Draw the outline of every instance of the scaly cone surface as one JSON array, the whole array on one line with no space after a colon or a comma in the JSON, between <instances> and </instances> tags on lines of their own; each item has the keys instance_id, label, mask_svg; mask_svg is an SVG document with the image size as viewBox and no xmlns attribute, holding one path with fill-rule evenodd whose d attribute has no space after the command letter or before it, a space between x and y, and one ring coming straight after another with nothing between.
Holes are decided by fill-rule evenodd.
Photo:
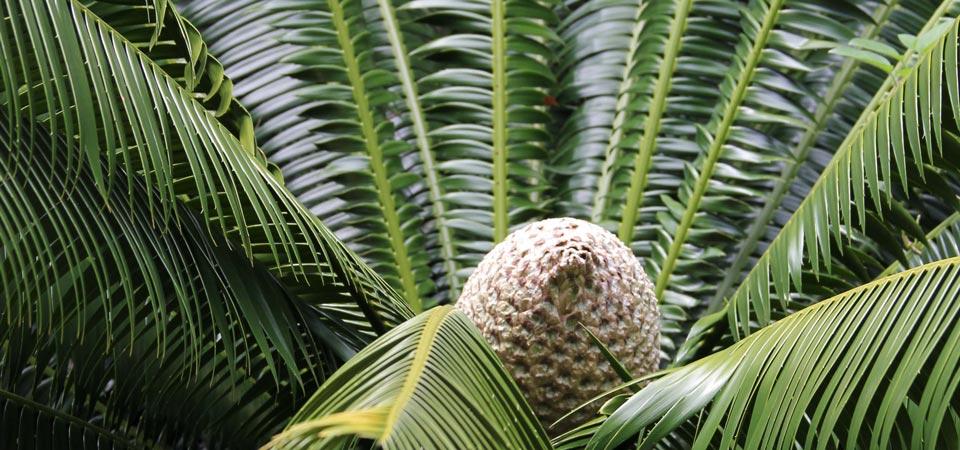
<instances>
[{"instance_id":1,"label":"scaly cone surface","mask_svg":"<svg viewBox=\"0 0 960 450\"><path fill-rule=\"evenodd\" d=\"M472 319L511 373L545 427L593 397L619 384L620 380L601 352L578 323L582 323L599 338L635 377L656 371L659 361L659 315L653 285L632 253L616 236L598 226L578 219L558 218L532 223L514 232L487 254L469 278L456 306ZM555 435L591 418L600 404L595 404L548 431Z\"/></svg>"}]
</instances>

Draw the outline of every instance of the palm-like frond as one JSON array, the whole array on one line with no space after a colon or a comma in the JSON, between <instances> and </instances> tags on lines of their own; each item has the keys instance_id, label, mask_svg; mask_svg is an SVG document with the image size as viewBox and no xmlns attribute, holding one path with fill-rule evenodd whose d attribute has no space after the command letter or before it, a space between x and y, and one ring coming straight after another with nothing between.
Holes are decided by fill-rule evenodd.
<instances>
[{"instance_id":1,"label":"palm-like frond","mask_svg":"<svg viewBox=\"0 0 960 450\"><path fill-rule=\"evenodd\" d=\"M616 229L616 224L607 222L617 219L623 211L636 211L623 205L629 183L629 170L635 163L647 165L657 135L662 130L668 142L673 135L683 136L690 131L670 127L678 122L661 123L669 103L672 113L694 120L707 118L714 96L697 89L697 84L719 83L717 72L722 72L723 65L708 62L704 56L716 58L723 48L707 41L704 36L725 41L734 41L736 6L719 2L655 1L640 5L633 3L586 2L574 3L561 25L561 36L564 40L559 69L562 76L558 94L561 105L575 104L576 109L564 118L550 167L559 198L556 209L559 213L584 218ZM637 171L639 177L649 177L652 171L648 168ZM669 181L654 184L655 189L671 186ZM638 148L642 141L646 149L642 157ZM658 168L663 169L670 164L661 164Z\"/></svg>"},{"instance_id":2,"label":"palm-like frond","mask_svg":"<svg viewBox=\"0 0 960 450\"><path fill-rule=\"evenodd\" d=\"M307 47L283 39L290 31L280 26L310 5L287 5L283 8L270 7L269 3L256 1L238 1L225 5L219 1L184 1L184 15L195 22L211 47L223 61L225 70L234 82L234 93L242 104L248 107L255 124L256 140L270 161L281 170L287 189L340 238L399 289L403 289L393 267L396 261L385 251L380 232L372 236L362 229L369 220L356 215L349 218L345 205L357 201L351 197L346 203L330 199L338 192L358 192L340 182L357 176L357 160L353 158L338 160L344 152L321 152L322 147L337 144L335 136L342 124L309 113L314 109L323 109L324 101L311 99L304 92L312 82L295 76L304 70L304 64L286 61ZM369 202L362 202L358 210L369 216L371 211Z\"/></svg>"},{"instance_id":3,"label":"palm-like frond","mask_svg":"<svg viewBox=\"0 0 960 450\"><path fill-rule=\"evenodd\" d=\"M304 389L311 391L338 362L411 313L382 279L343 246L282 187L253 143L250 117L234 99L220 64L206 53L197 33L165 2L138 7L98 3L9 1L0 5L0 52L4 59L0 148L0 275L4 326L0 343L6 357L1 388L69 415L90 417L109 430L130 430L148 442L155 440L179 446L250 445L274 433L302 400ZM36 395L44 386L60 390L42 399ZM34 376L23 378L20 370L33 371Z\"/></svg>"},{"instance_id":4,"label":"palm-like frond","mask_svg":"<svg viewBox=\"0 0 960 450\"><path fill-rule=\"evenodd\" d=\"M416 73L423 112L430 127L429 135L435 155L455 257L458 263L458 277L465 278L494 243L504 239L511 225L518 225L543 214L545 205L543 163L546 158L545 145L549 139L546 125L550 120L544 101L555 81L548 65L553 56L549 44L557 39L550 27L556 20L549 2L529 0L508 4L503 1L452 1L414 0L397 7L397 14L407 14L413 26L439 30L419 40L419 45L407 44L411 58L421 62Z\"/></svg>"},{"instance_id":5,"label":"palm-like frond","mask_svg":"<svg viewBox=\"0 0 960 450\"><path fill-rule=\"evenodd\" d=\"M164 230L152 224L148 204L159 201L159 195L137 182L128 191L112 188L104 200L85 166L71 176L65 152L50 152L67 144L52 145L43 133L35 133L31 149L26 141L11 149L13 131L0 124L0 211L2 215L0 277L4 301L0 313L0 348L4 348L0 388L21 390L33 400L39 387L61 387L42 403L64 402L54 396L70 394L70 407L83 410L99 403L110 406L99 412L101 423L113 429L121 423L154 440L163 435L163 428L176 429L185 443L206 433L209 440L238 442L262 440L282 424L283 414L292 414L305 389L315 388L338 363L337 358L348 359L356 342L339 340L310 307L296 302L264 268L251 266L248 259L221 239L211 238L192 212L180 206L178 227ZM218 423L223 435L208 434L204 426ZM156 393L180 400L173 402L150 400ZM243 397L246 407L237 409L235 402Z\"/></svg>"},{"instance_id":6,"label":"palm-like frond","mask_svg":"<svg viewBox=\"0 0 960 450\"><path fill-rule=\"evenodd\" d=\"M422 310L422 297L432 293L430 262L423 246L421 206L410 200L410 186L423 187L420 167L431 167L429 163L418 166L416 149L411 143L397 137L397 127L392 118L403 113L396 110L403 99L389 89L407 79L407 71L396 73L391 65L381 64L384 55L376 51L387 41L384 35L367 29L379 30L379 26L363 18L363 2L315 2L310 4L296 4L295 8L309 8L311 20L299 19L285 26L295 29L286 39L305 47L286 59L302 67L298 76L311 82L297 93L307 101L317 103L307 113L323 122L316 131L327 135L322 148L307 155L313 163L302 157L294 162L301 166L292 173L290 188L302 198L306 196L313 212L326 221L338 224L341 235L352 241L356 249L371 262L376 270L385 273L415 311ZM318 161L323 163L322 171L310 170ZM428 146L423 152L433 157ZM407 117L421 117L414 112Z\"/></svg>"},{"instance_id":7,"label":"palm-like frond","mask_svg":"<svg viewBox=\"0 0 960 450\"><path fill-rule=\"evenodd\" d=\"M836 18L823 14L824 29L807 29L805 17L817 8L816 4L776 2L752 2L743 12L741 33L738 37L730 70L720 85L721 97L708 123L696 129L697 157L692 162L684 164L682 182L676 190L660 200L665 208L659 216L658 247L652 252L651 259L655 267L657 295L665 299L670 296L668 288L676 295L703 298L716 283L714 276L742 232L740 224L752 211L752 204L763 200L771 171L777 160L789 157L784 143L798 130L809 125L810 117L801 102L810 90L801 77L824 63L821 57L824 51L818 41L834 41L838 39L829 23L843 18L844 8L836 8ZM628 239L636 221L631 208L632 195L644 191L639 174L650 169L645 166L643 172L634 172L627 200L627 209L621 221L621 238ZM671 281L679 267L682 274L677 280Z\"/></svg>"},{"instance_id":8,"label":"palm-like frond","mask_svg":"<svg viewBox=\"0 0 960 450\"><path fill-rule=\"evenodd\" d=\"M223 52L225 65L237 83L238 94L255 119L264 123L256 128L264 136L263 147L269 158L282 168L289 189L358 253L387 274L397 288L406 290L408 301L443 300L457 296L459 280L446 218L442 185L429 138L429 124L424 120L411 59L406 50L406 29L389 3L377 4L381 15L351 26L384 28L375 39L364 35L351 43L366 60L360 67L367 71L372 63L387 78L363 89L370 96L384 96L394 103L369 109L380 130L378 137L394 147L402 146L404 151L381 158L381 169L388 172L389 189L395 208L384 210L379 204L388 194L376 195L370 191L373 176L367 149L356 142L364 137L356 127L344 127L343 120L352 121L357 112L324 107L328 99L308 85L334 83L351 90L349 81L328 77L315 78L317 73L334 73L345 64L341 57L330 59L335 67L312 68L318 61L303 56L321 51L339 52L339 42L330 35L321 40L312 32L330 27L328 16L304 20L300 13L330 8L324 3L298 3L272 7L266 2L239 3L237 9L224 9L218 1L188 1L185 13L196 21L213 47ZM398 211L406 222L388 232L386 211ZM410 216L411 209L433 209L432 217ZM408 256L394 255L392 243L409 242L403 250ZM409 267L402 277L398 273L397 257ZM372 47L390 44L390 51L373 51ZM436 279L438 287L434 289L424 275ZM261 30L251 39L246 30ZM401 140L417 145L417 153ZM399 104L400 92L407 108ZM418 283L415 289L409 286L414 280Z\"/></svg>"},{"instance_id":9,"label":"palm-like frond","mask_svg":"<svg viewBox=\"0 0 960 450\"><path fill-rule=\"evenodd\" d=\"M710 310L715 312L744 275L744 268L758 257L804 198L875 92L883 82L886 74L877 69L864 65L860 59L847 58L824 86L825 90L814 110L811 124L794 143L790 151L791 157L781 171L773 186L773 191L766 197L764 206L750 224L745 237L738 245L738 251L711 301ZM864 27L858 35L860 39L872 40L891 46L901 46L898 36L904 34L917 35L941 2L912 1L907 4L895 1L878 3L872 14L874 22Z\"/></svg>"},{"instance_id":10,"label":"palm-like frond","mask_svg":"<svg viewBox=\"0 0 960 450\"><path fill-rule=\"evenodd\" d=\"M270 30L289 30L269 55L250 55L227 62L228 69L250 74L263 60L295 48L276 70L265 69L258 74L282 74L286 77L265 85L290 87L285 99L306 121L296 129L304 144L269 155L283 170L289 188L347 243L389 279L415 309L456 298L462 280L508 226L541 215L544 209L542 163L549 119L544 102L552 82L549 42L557 40L548 27L555 20L548 5L532 2L516 5L513 12L504 13L499 3L468 4L436 2L283 2L263 5L249 17L268 15L275 19ZM191 2L188 9L205 25L226 14L239 15L231 10L215 11L205 2ZM238 37L224 35L219 26L211 31L216 46L219 41L227 48L242 48ZM237 86L262 86L260 76ZM257 114L256 100L248 105Z\"/></svg>"},{"instance_id":11,"label":"palm-like frond","mask_svg":"<svg viewBox=\"0 0 960 450\"><path fill-rule=\"evenodd\" d=\"M723 351L679 369L649 384L620 407L596 429L588 449L612 448L642 431L640 448L650 448L675 428L692 420L697 429L692 448L834 448L938 448L953 445L960 431L956 391L960 380L956 375L960 368L960 259L952 258L878 280L794 314L754 334Z\"/></svg>"},{"instance_id":12,"label":"palm-like frond","mask_svg":"<svg viewBox=\"0 0 960 450\"><path fill-rule=\"evenodd\" d=\"M725 310L735 340L755 327L769 323L773 309L790 311L789 293L802 289L802 271L806 256L815 275L824 269L829 272L833 261L831 240L843 248L845 236L873 225L877 220L868 221L868 200L881 215L884 205L892 205L896 186L900 185L907 191L909 163L919 173L930 173L931 177L948 175L937 168L949 168L953 157L949 151L957 146L941 135L941 114L943 106L940 96L946 91L950 104L947 110L954 110L959 103L956 85L956 52L957 20L938 21L936 15L926 30L906 53L861 116L809 194L731 298ZM893 228L909 232L917 225L911 220L899 222L896 215L887 210ZM769 282L782 301L772 303ZM691 348L701 344L695 335L686 345ZM943 195L949 201L957 195L948 189ZM723 328L726 322L715 322L716 326ZM935 190L928 187L924 190L935 195ZM933 151L935 145L941 149L939 154ZM941 11L951 6L945 3ZM922 231L917 238L924 239Z\"/></svg>"},{"instance_id":13,"label":"palm-like frond","mask_svg":"<svg viewBox=\"0 0 960 450\"><path fill-rule=\"evenodd\" d=\"M8 2L2 11L13 20L3 28L3 52L11 70L4 70L4 101L11 121L22 117L43 120L50 132L78 136L77 141L67 140L64 151L83 154L103 195L119 159L128 176L141 172L147 185L156 187L162 202L149 206L153 218L168 227L176 199L201 212L206 228L239 243L248 257L265 262L300 299L361 326L361 331L382 330L404 319L409 313L387 285L285 191L242 129L239 139L196 100L203 85L181 85L130 41L89 10L75 2L42 5ZM309 284L341 286L339 296L318 295ZM16 128L16 140L27 139L34 129ZM98 157L106 154L107 170L100 169ZM186 53L191 61L202 60L201 55ZM36 29L55 30L57 38ZM218 65L206 65L205 70L217 71ZM193 43L184 40L183 47L193 49Z\"/></svg>"},{"instance_id":14,"label":"palm-like frond","mask_svg":"<svg viewBox=\"0 0 960 450\"><path fill-rule=\"evenodd\" d=\"M618 232L654 278L663 313L663 355L674 366L616 388L596 419L553 442L561 448L621 446L636 435L642 448L935 446L960 439L960 415L956 409L959 261L960 235L960 95L957 68L960 1L688 0L367 0L183 1L194 28L168 0L0 0L0 402L3 443L14 445L229 447L262 443L304 407L269 446L322 448L347 446L549 448L551 444L494 354L464 317L446 305L415 318L413 313L455 300L463 280L486 252L515 226L552 215L583 217Z\"/></svg>"},{"instance_id":15,"label":"palm-like frond","mask_svg":"<svg viewBox=\"0 0 960 450\"><path fill-rule=\"evenodd\" d=\"M503 239L511 225L520 224L544 212L542 163L548 136L545 126L549 121L544 100L555 80L547 65L552 56L549 43L556 38L548 26L556 22L550 4L533 0L510 4L495 0L474 2L412 1L397 8L398 13L410 14L421 27L437 27L441 31L418 46L408 45L411 57L423 61L419 82L423 112L431 124L430 135L444 185L444 197L457 259L465 270L457 274L465 277L492 244Z\"/></svg>"},{"instance_id":16,"label":"palm-like frond","mask_svg":"<svg viewBox=\"0 0 960 450\"><path fill-rule=\"evenodd\" d=\"M550 447L546 435L502 364L467 317L448 305L424 313L396 328L367 347L327 381L291 422L287 429L275 437L267 448L344 448L357 437L372 440L387 449L406 448L504 448L545 449Z\"/></svg>"},{"instance_id":17,"label":"palm-like frond","mask_svg":"<svg viewBox=\"0 0 960 450\"><path fill-rule=\"evenodd\" d=\"M239 0L230 2L193 0L177 2L184 17L196 26L212 54L216 55L233 84L233 96L248 109L255 124L254 128L256 141L267 157L282 168L290 156L312 149L323 137L312 130L319 124L302 114L313 104L301 100L295 93L306 84L291 76L300 66L280 61L299 50L300 46L284 42L282 38L286 31L276 25L291 16L289 12L269 7L263 2L252 0Z\"/></svg>"},{"instance_id":18,"label":"palm-like frond","mask_svg":"<svg viewBox=\"0 0 960 450\"><path fill-rule=\"evenodd\" d=\"M348 14L341 14L338 21L353 57L346 59L338 34L322 31L334 28L329 4L324 2L285 4L277 8L255 2L236 11L219 9L219 2L188 2L188 14L198 19L212 43L235 57L227 61L228 70L239 74L238 87L252 90L241 99L252 108L254 117L266 121L262 129L278 145L266 152L283 169L288 188L357 252L385 274L413 305L455 294L459 288L441 186L416 85L416 76L406 50L407 34L391 4L382 3L363 20L358 20L354 9L371 7L352 3L339 4ZM254 45L242 35L225 33L240 25L249 28L255 23L273 33L259 35ZM263 98L263 91L282 92L278 98ZM373 84L359 74L377 72ZM272 49L265 53L248 52L250 47ZM433 208L432 218L419 211ZM223 30L225 20L235 25ZM433 277L441 287L434 290ZM352 66L353 78L346 75ZM364 28L378 30L369 34Z\"/></svg>"}]
</instances>

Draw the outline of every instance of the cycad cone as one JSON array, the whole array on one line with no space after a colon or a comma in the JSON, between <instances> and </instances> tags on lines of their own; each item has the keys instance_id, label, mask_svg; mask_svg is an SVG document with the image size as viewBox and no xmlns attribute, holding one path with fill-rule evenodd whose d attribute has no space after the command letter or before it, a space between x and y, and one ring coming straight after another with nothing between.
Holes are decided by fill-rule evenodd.
<instances>
[{"instance_id":1,"label":"cycad cone","mask_svg":"<svg viewBox=\"0 0 960 450\"><path fill-rule=\"evenodd\" d=\"M472 319L511 373L543 424L548 426L573 409L621 382L602 353L578 323L582 323L598 337L636 378L656 370L659 360L659 314L652 284L631 251L612 234L598 226L578 219L560 218L532 223L512 233L486 256L469 278L456 306ZM594 416L598 403L549 430L554 435Z\"/></svg>"}]
</instances>

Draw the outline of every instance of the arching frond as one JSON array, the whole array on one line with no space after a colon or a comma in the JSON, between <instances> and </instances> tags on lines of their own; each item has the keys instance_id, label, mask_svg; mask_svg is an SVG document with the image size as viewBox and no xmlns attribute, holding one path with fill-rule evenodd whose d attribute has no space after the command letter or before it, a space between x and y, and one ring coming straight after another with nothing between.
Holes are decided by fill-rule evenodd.
<instances>
[{"instance_id":1,"label":"arching frond","mask_svg":"<svg viewBox=\"0 0 960 450\"><path fill-rule=\"evenodd\" d=\"M690 364L654 381L626 401L597 429L587 449L613 448L641 432L639 448L653 448L676 427L689 424L697 428L692 448L901 448L939 448L952 445L960 434L957 395L960 361L960 261L956 257L881 279L801 311L771 325L719 353Z\"/></svg>"},{"instance_id":2,"label":"arching frond","mask_svg":"<svg viewBox=\"0 0 960 450\"><path fill-rule=\"evenodd\" d=\"M4 3L3 15L12 18L0 28L2 52L10 70L4 70L2 98L11 122L23 118L42 121L48 131L78 137L56 151L66 151L77 160L82 153L104 197L116 167L122 167L127 175L126 186L132 186L134 174L141 174L147 185L157 189L161 202L148 205L152 219L164 226L176 225L168 219L175 211L175 198L202 214L208 233L218 233L239 244L249 258L263 261L300 298L357 325L363 332L382 331L405 318L410 313L381 278L346 249L280 185L252 142L241 129L240 140L198 101L198 92L179 83L165 71L171 67L158 65L134 43L77 1L38 5L12 1ZM337 296L328 296L308 287L312 284L339 286ZM15 128L15 140L30 139L35 128ZM107 157L106 171L99 166L100 155Z\"/></svg>"},{"instance_id":3,"label":"arching frond","mask_svg":"<svg viewBox=\"0 0 960 450\"><path fill-rule=\"evenodd\" d=\"M949 170L956 146L940 133L941 126L955 126L956 120L941 121L942 107L953 112L958 104L956 84L956 52L957 20L934 17L925 31L918 37L860 117L813 188L730 300L724 310L729 321L719 321L719 315L706 320L686 344L691 349L701 344L702 334L723 329L729 325L733 340L769 323L772 315L795 309L790 294L802 290L804 266L808 260L812 273L830 272L834 242L842 248L847 235L862 230L891 228L904 231L923 241L923 231L918 232L916 224L888 211L886 223L881 223L870 210L883 212L885 207L898 205L893 199L898 187L920 186L924 192L935 195L940 191L948 205L956 201L956 191L939 189L944 177L957 176ZM771 286L781 301L771 302ZM923 178L939 179L940 183L926 183ZM939 99L946 93L948 105L943 105ZM945 10L951 6L946 3L940 9ZM897 238L893 235L880 242Z\"/></svg>"},{"instance_id":4,"label":"arching frond","mask_svg":"<svg viewBox=\"0 0 960 450\"><path fill-rule=\"evenodd\" d=\"M776 234L805 196L869 101L869 97L881 86L885 75L878 70L862 64L861 60L848 57L834 74L814 112L812 125L795 141L791 150L792 157L783 168L762 208L750 224L746 236L738 245L739 249L711 300L710 311L717 311L724 300L745 274L744 268L762 254L762 250ZM898 36L904 34L917 35L941 3L937 1L889 1L877 5L873 12L874 23L867 26L859 33L860 39L873 40L893 47L901 45ZM938 14L946 13L942 9Z\"/></svg>"},{"instance_id":5,"label":"arching frond","mask_svg":"<svg viewBox=\"0 0 960 450\"><path fill-rule=\"evenodd\" d=\"M610 3L606 1L574 3L561 24L560 35L564 42L558 69L561 75L557 102L575 108L567 115L563 115L549 170L557 202L554 208L557 215L583 218L616 230L618 218L629 210L643 215L644 232L634 241L632 232L627 240L645 261L646 271L655 277L657 268L650 264L655 217L661 209L656 207L639 210L639 195L629 202L630 174L653 179L653 185L643 196L655 199L681 184L683 162L689 158L689 152L681 148L683 139L693 140L689 123L709 120L710 105L715 104L717 93L702 88L719 82L723 70L718 53L728 51L716 42L734 42L737 10L735 5L721 2L670 1ZM667 359L679 343L674 341L685 332L679 324L688 318L684 307L690 305L686 298L671 295L662 306L664 335L661 341ZM649 167L654 149L659 153L656 168Z\"/></svg>"},{"instance_id":6,"label":"arching frond","mask_svg":"<svg viewBox=\"0 0 960 450\"><path fill-rule=\"evenodd\" d=\"M450 306L443 306L422 314L398 327L366 348L327 381L291 422L287 429L276 436L266 448L344 448L357 437L374 441L386 449L409 448L441 449L446 448L507 448L542 449L551 448L546 435L502 364L468 318Z\"/></svg>"},{"instance_id":7,"label":"arching frond","mask_svg":"<svg viewBox=\"0 0 960 450\"><path fill-rule=\"evenodd\" d=\"M180 206L178 227L163 229L152 222L148 205L160 196L139 182L123 190L109 186L105 200L96 187L89 169L81 167L75 175L66 169L67 153L56 151L44 132L11 148L12 133L4 119L0 128L0 265L0 347L6 357L0 362L0 388L27 390L33 400L53 406L69 393L73 400L68 406L82 410L104 403L99 422L104 427L132 426L155 440L164 436L163 429L176 429L184 442L204 436L210 441L240 442L262 440L282 424L284 415L293 413L298 402L362 342L340 340L312 308L295 301L263 267L253 266L243 254L222 239L211 238L192 212ZM54 389L49 398L38 398L30 387ZM217 423L223 434L211 434L204 428ZM162 395L172 401L151 400L152 395ZM245 398L245 407L236 407L239 398Z\"/></svg>"},{"instance_id":8,"label":"arching frond","mask_svg":"<svg viewBox=\"0 0 960 450\"><path fill-rule=\"evenodd\" d=\"M501 0L441 2L429 0L414 0L397 9L417 15L418 23L441 30L417 48L409 46L412 57L421 58L438 70L420 76L420 89L424 113L432 124L431 133L439 169L445 178L449 223L453 230L457 258L465 268L459 276L466 276L495 242L502 240L511 227L542 216L545 210L543 165L549 134L546 125L550 120L545 103L556 80L548 66L553 57L551 43L558 39L550 27L557 22L550 2L528 0L507 3Z\"/></svg>"},{"instance_id":9,"label":"arching frond","mask_svg":"<svg viewBox=\"0 0 960 450\"><path fill-rule=\"evenodd\" d=\"M736 241L739 234L737 221L750 211L743 206L763 198L762 191L773 162L788 157L780 140L790 135L791 128L803 128L809 124L809 115L799 103L807 89L798 75L814 70L818 52L823 52L816 40L831 41L838 39L828 25L837 19L819 12L815 4L756 1L743 11L742 30L730 69L720 87L722 97L709 122L697 131L696 142L699 149L697 158L686 170L683 183L666 203L667 213L659 217L664 232L659 235L662 254L654 251L654 264L658 267L656 289L659 297L664 295L678 266L682 266L683 278L676 283L680 291L690 295L709 288L710 282L699 274L698 266L708 265L719 266L729 247L725 240ZM632 211L626 211L621 223L621 238L630 239L634 227ZM818 15L824 22L824 29L804 29L808 15ZM781 135L757 133L770 125L775 125ZM805 37L797 35L803 29ZM696 240L688 239L692 232ZM633 186L630 193L638 193Z\"/></svg>"},{"instance_id":10,"label":"arching frond","mask_svg":"<svg viewBox=\"0 0 960 450\"><path fill-rule=\"evenodd\" d=\"M295 64L281 62L285 58L303 48L281 40L286 31L278 25L291 17L291 12L269 7L269 3L255 0L219 1L187 0L177 2L186 18L196 26L212 53L216 55L233 84L233 94L239 103L247 108L255 124L253 128L257 143L269 159L283 169L291 156L311 151L322 139L322 134L312 132L319 123L303 114L314 104L299 97L296 92L307 83L292 76L300 67Z\"/></svg>"}]
</instances>

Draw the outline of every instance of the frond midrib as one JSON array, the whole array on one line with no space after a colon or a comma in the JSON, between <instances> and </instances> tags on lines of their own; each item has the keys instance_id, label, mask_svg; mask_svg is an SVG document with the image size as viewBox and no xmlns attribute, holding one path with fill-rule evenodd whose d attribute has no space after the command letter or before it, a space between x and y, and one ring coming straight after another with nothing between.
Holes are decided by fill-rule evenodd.
<instances>
[{"instance_id":1,"label":"frond midrib","mask_svg":"<svg viewBox=\"0 0 960 450\"><path fill-rule=\"evenodd\" d=\"M508 179L508 158L507 135L508 117L507 113L506 66L506 0L491 0L491 10L492 95L493 192L494 243L498 243L506 237L509 228Z\"/></svg>"},{"instance_id":2,"label":"frond midrib","mask_svg":"<svg viewBox=\"0 0 960 450\"><path fill-rule=\"evenodd\" d=\"M443 201L443 191L440 184L439 174L429 137L428 125L422 108L414 75L402 33L396 17L396 12L391 2L387 0L377 0L391 47L415 134L417 145L420 151L420 157L431 203L445 275L449 286L448 299L455 300L459 291L459 279L456 275L457 269L451 231L446 222L446 207Z\"/></svg>"},{"instance_id":3,"label":"frond midrib","mask_svg":"<svg viewBox=\"0 0 960 450\"><path fill-rule=\"evenodd\" d=\"M427 361L433 349L433 344L437 337L440 328L448 316L454 311L453 306L445 305L430 311L420 335L416 349L411 361L409 370L405 376L403 383L392 403L385 419L383 435L378 439L380 443L387 443L401 414L416 392L418 384L424 371L427 367Z\"/></svg>"},{"instance_id":4,"label":"frond midrib","mask_svg":"<svg viewBox=\"0 0 960 450\"><path fill-rule=\"evenodd\" d=\"M625 57L625 62L617 94L617 98L611 130L610 137L604 151L605 157L598 183L591 215L591 221L595 223L601 223L606 216L609 202L608 196L612 183L613 178L614 166L620 154L620 145L625 133L623 127L627 117L627 112L631 99L630 90L636 79L630 75L633 65L634 55L639 45L642 31L645 27L645 23L640 20L644 7L642 6L637 8L634 25ZM661 70L667 65L662 63Z\"/></svg>"},{"instance_id":5,"label":"frond midrib","mask_svg":"<svg viewBox=\"0 0 960 450\"><path fill-rule=\"evenodd\" d=\"M655 295L662 302L664 292L674 270L682 248L707 189L717 162L737 116L756 68L760 61L767 41L776 23L785 0L774 0L767 10L761 27L758 31L738 78L730 99L725 107L722 118L716 131L710 130L712 134L710 144L705 161L701 168L694 188L656 281L655 286Z\"/></svg>"},{"instance_id":6,"label":"frond midrib","mask_svg":"<svg viewBox=\"0 0 960 450\"><path fill-rule=\"evenodd\" d=\"M328 0L337 37L341 49L357 112L365 147L369 157L378 199L383 213L388 237L396 265L396 269L403 290L402 295L416 314L422 311L422 302L419 296L410 258L408 254L393 193L373 115L367 96L365 85L356 55L349 26L345 17L343 8L339 0Z\"/></svg>"},{"instance_id":7,"label":"frond midrib","mask_svg":"<svg viewBox=\"0 0 960 450\"><path fill-rule=\"evenodd\" d=\"M654 91L653 99L643 126L643 132L636 157L630 184L618 232L620 238L628 247L632 241L638 211L641 206L643 193L646 187L652 158L666 105L666 100L672 85L672 77L676 67L689 14L694 0L682 0L682 4L678 5L670 30Z\"/></svg>"}]
</instances>

